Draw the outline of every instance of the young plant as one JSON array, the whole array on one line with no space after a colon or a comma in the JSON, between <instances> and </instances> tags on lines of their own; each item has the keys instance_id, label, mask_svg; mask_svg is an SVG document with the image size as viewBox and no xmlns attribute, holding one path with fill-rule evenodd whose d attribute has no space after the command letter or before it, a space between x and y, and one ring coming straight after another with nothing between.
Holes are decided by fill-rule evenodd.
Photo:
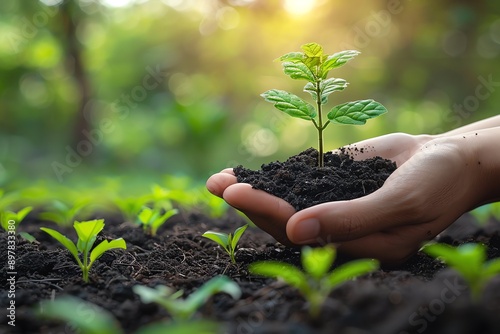
<instances>
[{"instance_id":1,"label":"young plant","mask_svg":"<svg viewBox=\"0 0 500 334\"><path fill-rule=\"evenodd\" d=\"M126 242L121 238L109 241L108 240L104 240L92 249L98 235L105 226L103 218L98 220L94 220L82 222L75 221L73 226L78 236L78 240L76 245L68 238L57 231L49 228L39 228L43 231L47 233L68 249L75 259L82 271L84 282L89 282L88 274L92 266L106 251L117 248L126 249ZM83 262L80 258L79 253L81 253L83 258Z\"/></svg>"},{"instance_id":2,"label":"young plant","mask_svg":"<svg viewBox=\"0 0 500 334\"><path fill-rule=\"evenodd\" d=\"M227 234L222 232L210 231L206 231L202 236L211 240L215 242L221 246L229 255L233 264L237 263L236 262L235 255L239 240L248 227L248 223L236 229L232 235L231 233Z\"/></svg>"},{"instance_id":3,"label":"young plant","mask_svg":"<svg viewBox=\"0 0 500 334\"><path fill-rule=\"evenodd\" d=\"M77 333L88 334L121 334L123 333L116 320L108 311L96 305L72 296L64 296L51 300L47 300L40 303L37 312L38 317L45 319L51 319L60 320L70 324L75 328ZM86 314L92 314L91 318L84 316Z\"/></svg>"},{"instance_id":4,"label":"young plant","mask_svg":"<svg viewBox=\"0 0 500 334\"><path fill-rule=\"evenodd\" d=\"M12 231L12 233L17 233L24 239L30 242L34 242L36 239L30 234L26 232L17 232L17 228L27 215L34 209L30 206L22 209L17 212L9 211L0 211L0 223L3 229L7 232ZM8 222L14 222L11 224Z\"/></svg>"},{"instance_id":5,"label":"young plant","mask_svg":"<svg viewBox=\"0 0 500 334\"><path fill-rule=\"evenodd\" d=\"M431 256L440 259L452 268L459 272L469 285L472 299L477 302L480 298L484 287L488 281L494 276L500 273L500 257L487 262L486 249L486 245L480 244L468 243L455 247L445 244L433 243L435 244L429 244L423 247L422 251Z\"/></svg>"},{"instance_id":6,"label":"young plant","mask_svg":"<svg viewBox=\"0 0 500 334\"><path fill-rule=\"evenodd\" d=\"M157 207L152 209L148 207L144 207L138 216L140 222L141 222L144 232L150 234L151 236L155 236L159 227L163 225L169 218L178 213L178 210L168 206L163 208Z\"/></svg>"},{"instance_id":7,"label":"young plant","mask_svg":"<svg viewBox=\"0 0 500 334\"><path fill-rule=\"evenodd\" d=\"M302 248L301 260L304 271L290 264L274 261L263 261L254 263L250 265L249 269L252 274L260 275L273 278L280 278L289 285L299 290L299 291L309 303L309 312L312 317L317 317L325 300L333 289L342 283L373 271L379 267L378 261L370 259L363 259L357 260L344 264L329 272L336 256L336 249L332 246L328 246L321 248L313 248L306 246Z\"/></svg>"},{"instance_id":8,"label":"young plant","mask_svg":"<svg viewBox=\"0 0 500 334\"><path fill-rule=\"evenodd\" d=\"M221 292L227 293L234 299L239 299L241 295L241 291L238 285L226 276L218 276L211 279L204 284L197 290L183 300L179 298L183 295L183 289L176 292L170 288L162 285L157 286L153 289L145 286L137 285L133 287L133 291L140 296L142 302L147 303L156 302L167 310L175 321L185 321L191 318L199 308L205 304L211 296Z\"/></svg>"},{"instance_id":9,"label":"young plant","mask_svg":"<svg viewBox=\"0 0 500 334\"><path fill-rule=\"evenodd\" d=\"M65 203L61 201L57 200L52 201L51 211L45 212L40 213L39 216L41 219L54 222L62 226L66 226L70 224L75 218L84 208L88 206L90 201L87 199L83 199L85 200L80 200L73 203Z\"/></svg>"},{"instance_id":10,"label":"young plant","mask_svg":"<svg viewBox=\"0 0 500 334\"><path fill-rule=\"evenodd\" d=\"M365 124L367 119L373 118L387 112L384 106L373 100L361 100L340 104L334 107L328 112L326 122L323 118L323 107L328 101L329 95L334 92L344 90L348 84L344 79L336 78L327 78L329 71L342 66L361 52L354 50L345 50L332 55L324 54L322 46L316 43L309 43L301 46L302 52L290 52L277 59L282 62L284 73L293 79L306 80L308 84L304 85L304 91L310 94L315 102L316 106L311 105L296 95L282 90L272 89L260 95L267 101L273 103L276 108L291 116L312 121L318 133L318 166L323 167L323 131L331 123L361 125Z\"/></svg>"}]
</instances>

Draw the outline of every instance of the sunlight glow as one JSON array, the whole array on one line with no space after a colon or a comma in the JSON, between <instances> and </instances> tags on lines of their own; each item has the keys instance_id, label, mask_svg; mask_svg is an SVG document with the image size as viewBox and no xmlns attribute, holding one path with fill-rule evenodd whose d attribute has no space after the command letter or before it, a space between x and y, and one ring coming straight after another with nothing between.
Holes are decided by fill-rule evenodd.
<instances>
[{"instance_id":1,"label":"sunlight glow","mask_svg":"<svg viewBox=\"0 0 500 334\"><path fill-rule=\"evenodd\" d=\"M284 7L286 11L293 15L302 15L306 14L312 10L314 8L316 4L316 0L284 0Z\"/></svg>"}]
</instances>

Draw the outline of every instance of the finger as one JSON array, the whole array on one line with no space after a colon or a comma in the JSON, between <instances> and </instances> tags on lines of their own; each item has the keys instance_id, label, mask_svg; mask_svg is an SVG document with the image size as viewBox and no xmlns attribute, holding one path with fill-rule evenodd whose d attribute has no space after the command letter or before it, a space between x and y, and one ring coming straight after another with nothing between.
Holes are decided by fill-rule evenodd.
<instances>
[{"instance_id":1,"label":"finger","mask_svg":"<svg viewBox=\"0 0 500 334\"><path fill-rule=\"evenodd\" d=\"M213 175L208 179L206 183L206 187L208 191L217 196L222 197L225 189L231 185L237 183L236 177L232 174L225 170L221 172Z\"/></svg>"},{"instance_id":2,"label":"finger","mask_svg":"<svg viewBox=\"0 0 500 334\"><path fill-rule=\"evenodd\" d=\"M282 199L261 190L254 189L251 185L243 183L238 183L227 187L223 194L223 198L227 203L243 212L254 223L260 228L271 235L280 242L286 245L291 244L286 235L286 225L288 220L296 211L291 205Z\"/></svg>"}]
</instances>

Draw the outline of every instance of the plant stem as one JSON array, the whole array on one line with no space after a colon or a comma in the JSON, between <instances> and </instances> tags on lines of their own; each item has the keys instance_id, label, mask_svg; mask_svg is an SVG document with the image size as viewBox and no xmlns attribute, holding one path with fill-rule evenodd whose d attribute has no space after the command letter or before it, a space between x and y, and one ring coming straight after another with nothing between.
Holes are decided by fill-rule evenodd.
<instances>
[{"instance_id":1,"label":"plant stem","mask_svg":"<svg viewBox=\"0 0 500 334\"><path fill-rule=\"evenodd\" d=\"M315 125L318 131L318 167L323 167L324 165L323 150L323 131L325 127L323 126L322 113L321 92L320 87L321 79L317 79L315 86L316 84L317 104L318 122L317 126L315 123Z\"/></svg>"}]
</instances>

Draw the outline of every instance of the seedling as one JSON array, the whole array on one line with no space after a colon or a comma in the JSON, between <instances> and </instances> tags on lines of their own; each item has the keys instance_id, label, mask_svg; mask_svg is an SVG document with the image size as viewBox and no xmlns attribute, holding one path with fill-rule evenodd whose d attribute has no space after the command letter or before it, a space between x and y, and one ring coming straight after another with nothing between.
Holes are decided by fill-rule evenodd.
<instances>
[{"instance_id":1,"label":"seedling","mask_svg":"<svg viewBox=\"0 0 500 334\"><path fill-rule=\"evenodd\" d=\"M223 292L228 294L234 299L239 299L241 295L241 290L237 284L226 276L218 276L211 279L204 284L197 290L183 300L179 298L183 295L183 289L176 292L170 288L162 285L157 286L153 289L145 286L137 285L133 287L133 291L140 296L142 302L147 303L156 302L167 310L175 321L185 321L191 318L198 309L207 302L210 297L218 293Z\"/></svg>"},{"instance_id":2,"label":"seedling","mask_svg":"<svg viewBox=\"0 0 500 334\"><path fill-rule=\"evenodd\" d=\"M379 267L378 261L370 259L362 259L343 264L332 271L328 272L334 262L336 255L336 249L332 246L328 246L321 248L313 248L306 246L302 248L301 260L304 271L290 264L274 261L263 261L254 263L250 265L249 269L252 274L281 279L291 286L299 290L299 291L309 303L310 307L309 310L311 317L318 318L321 307L332 290L342 283L373 271Z\"/></svg>"},{"instance_id":3,"label":"seedling","mask_svg":"<svg viewBox=\"0 0 500 334\"><path fill-rule=\"evenodd\" d=\"M79 200L74 203L65 203L61 201L57 200L53 201L51 206L52 210L47 212L40 213L39 216L41 219L54 222L60 225L65 226L69 225L84 208L90 204L88 199L83 200Z\"/></svg>"},{"instance_id":4,"label":"seedling","mask_svg":"<svg viewBox=\"0 0 500 334\"><path fill-rule=\"evenodd\" d=\"M173 208L156 208L152 209L148 207L144 207L140 213L138 217L143 227L144 232L150 234L151 236L155 236L159 227L163 225L169 218L178 213L178 210Z\"/></svg>"},{"instance_id":5,"label":"seedling","mask_svg":"<svg viewBox=\"0 0 500 334\"><path fill-rule=\"evenodd\" d=\"M231 233L227 234L222 232L210 231L206 231L202 236L211 240L215 242L221 246L229 255L233 264L237 263L236 262L235 255L239 240L248 227L248 223L236 229L232 235Z\"/></svg>"},{"instance_id":6,"label":"seedling","mask_svg":"<svg viewBox=\"0 0 500 334\"><path fill-rule=\"evenodd\" d=\"M461 245L456 248L446 244L433 243L435 244L429 244L423 247L422 251L431 256L440 259L453 269L460 273L462 277L466 280L469 285L471 292L471 296L474 301L479 301L484 287L490 278L500 273L500 257L487 262L486 250L486 246L482 244L469 243Z\"/></svg>"},{"instance_id":7,"label":"seedling","mask_svg":"<svg viewBox=\"0 0 500 334\"><path fill-rule=\"evenodd\" d=\"M106 251L117 248L126 249L126 242L121 238L109 241L108 240L104 240L100 243L91 251L98 235L105 226L103 218L98 220L94 220L82 222L75 221L73 226L78 236L77 246L68 238L57 231L49 228L39 228L43 231L47 233L68 249L75 259L82 271L84 282L89 282L88 274L94 262L102 256ZM79 253L82 253L83 261L80 260Z\"/></svg>"},{"instance_id":8,"label":"seedling","mask_svg":"<svg viewBox=\"0 0 500 334\"><path fill-rule=\"evenodd\" d=\"M42 318L61 320L72 325L78 333L91 334L121 334L123 333L114 317L106 310L92 303L70 296L65 296L52 300L44 301L40 303L37 312L38 316ZM82 316L92 314L91 322L87 316Z\"/></svg>"},{"instance_id":9,"label":"seedling","mask_svg":"<svg viewBox=\"0 0 500 334\"><path fill-rule=\"evenodd\" d=\"M336 78L327 78L329 71L339 67L357 56L361 52L354 50L346 50L330 55L324 54L322 46L316 43L309 43L301 46L302 52L290 52L277 59L282 62L284 73L293 79L304 80L308 81L303 90L310 94L316 104L316 108L296 95L282 90L272 89L260 95L267 101L273 103L276 108L291 116L312 121L318 133L318 166L323 167L323 131L331 123L361 125L365 124L367 119L374 118L388 111L382 104L370 99L350 102L337 105L328 112L326 123L323 119L323 107L328 101L329 95L334 92L344 90L348 84L344 79Z\"/></svg>"},{"instance_id":10,"label":"seedling","mask_svg":"<svg viewBox=\"0 0 500 334\"><path fill-rule=\"evenodd\" d=\"M11 231L11 233L17 233L24 239L30 242L34 242L36 239L30 234L26 232L17 232L17 228L27 215L34 209L30 206L22 209L17 212L9 211L0 211L0 222L3 229L7 232Z\"/></svg>"}]
</instances>

